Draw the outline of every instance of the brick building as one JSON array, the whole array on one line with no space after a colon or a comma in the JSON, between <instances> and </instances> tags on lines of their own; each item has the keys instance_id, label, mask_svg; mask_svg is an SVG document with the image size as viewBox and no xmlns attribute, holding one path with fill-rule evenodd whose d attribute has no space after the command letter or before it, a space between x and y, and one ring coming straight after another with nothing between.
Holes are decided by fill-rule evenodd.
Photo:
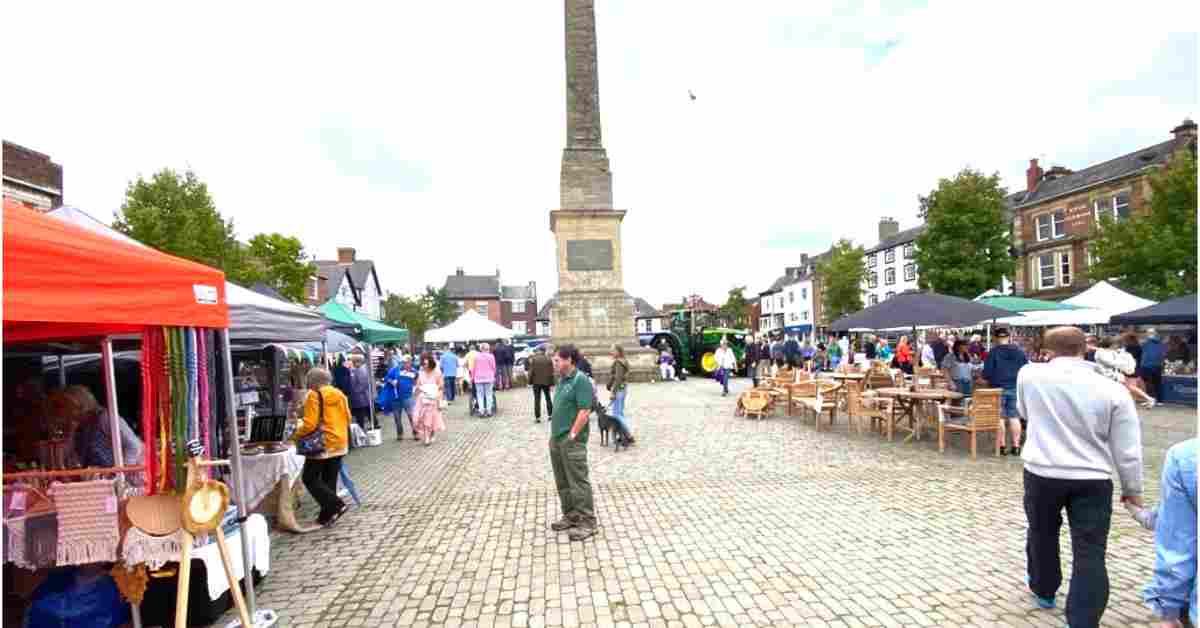
<instances>
[{"instance_id":1,"label":"brick building","mask_svg":"<svg viewBox=\"0 0 1200 628\"><path fill-rule=\"evenodd\" d=\"M1090 263L1088 241L1103 214L1120 220L1149 210L1149 174L1162 166L1179 150L1196 150L1197 125L1189 119L1172 130L1173 138L1077 171L1058 166L1043 171L1036 158L1031 160L1027 173L1027 186L1024 192L1012 195L1009 200L1014 212L1014 248L1019 255L1014 284L1016 294L1039 299L1063 299L1083 291L1092 284L1086 274Z\"/></svg>"},{"instance_id":2,"label":"brick building","mask_svg":"<svg viewBox=\"0 0 1200 628\"><path fill-rule=\"evenodd\" d=\"M2 150L3 196L27 207L41 211L48 211L63 205L63 173L62 166L52 161L49 156L7 141L2 141Z\"/></svg>"},{"instance_id":3,"label":"brick building","mask_svg":"<svg viewBox=\"0 0 1200 628\"><path fill-rule=\"evenodd\" d=\"M461 267L454 274L446 277L444 287L451 302L455 304L460 313L472 309L494 322L512 330L518 335L536 334L538 315L536 281L525 285L503 286L499 269L494 275L466 275Z\"/></svg>"}]
</instances>

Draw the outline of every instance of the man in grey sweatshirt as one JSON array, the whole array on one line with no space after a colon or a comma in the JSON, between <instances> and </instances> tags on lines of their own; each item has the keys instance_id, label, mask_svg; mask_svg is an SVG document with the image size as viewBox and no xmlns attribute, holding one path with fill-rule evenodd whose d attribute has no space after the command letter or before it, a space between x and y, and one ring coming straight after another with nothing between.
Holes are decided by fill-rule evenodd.
<instances>
[{"instance_id":1,"label":"man in grey sweatshirt","mask_svg":"<svg viewBox=\"0 0 1200 628\"><path fill-rule=\"evenodd\" d=\"M1017 380L1018 411L1028 422L1027 440L1021 456L1024 462L1024 506L1028 522L1026 551L1029 587L1041 608L1052 608L1062 580L1059 547L1062 510L1066 509L1071 536L1073 560L1066 615L1070 628L1093 628L1098 626L1107 603L1109 588L1105 556L1112 511L1113 471L1120 477L1122 501L1142 506L1143 474L1140 424L1133 401L1123 386L1097 373L1094 364L1085 362L1086 338L1078 328L1062 327L1047 331L1044 347L1055 356L1049 363L1029 364L1020 370Z\"/></svg>"}]
</instances>

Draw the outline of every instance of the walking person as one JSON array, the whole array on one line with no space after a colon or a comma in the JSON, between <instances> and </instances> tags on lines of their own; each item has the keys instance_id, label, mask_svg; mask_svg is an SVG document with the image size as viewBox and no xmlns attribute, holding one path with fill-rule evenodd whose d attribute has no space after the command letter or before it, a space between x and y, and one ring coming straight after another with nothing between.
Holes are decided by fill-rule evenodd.
<instances>
[{"instance_id":1,"label":"walking person","mask_svg":"<svg viewBox=\"0 0 1200 628\"><path fill-rule=\"evenodd\" d=\"M722 396L727 396L729 391L729 379L736 370L737 366L736 356L732 350L728 345L728 341L723 338L714 356L717 364L716 377L723 387L723 391Z\"/></svg>"},{"instance_id":2,"label":"walking person","mask_svg":"<svg viewBox=\"0 0 1200 628\"><path fill-rule=\"evenodd\" d=\"M1154 525L1156 559L1151 582L1143 590L1144 599L1159 619L1158 628L1178 628L1198 625L1197 583L1197 453L1198 439L1193 438L1172 446L1166 453L1160 483L1160 500Z\"/></svg>"},{"instance_id":3,"label":"walking person","mask_svg":"<svg viewBox=\"0 0 1200 628\"><path fill-rule=\"evenodd\" d=\"M305 457L301 478L303 483L320 507L317 523L323 526L333 525L348 510L348 506L337 496L337 484L343 458L348 451L349 427L351 412L347 398L340 390L332 385L332 376L328 370L317 367L309 370L306 376L307 394L304 405L304 415L291 440L296 441L319 429L324 435L324 452Z\"/></svg>"},{"instance_id":4,"label":"walking person","mask_svg":"<svg viewBox=\"0 0 1200 628\"><path fill-rule=\"evenodd\" d=\"M752 339L747 343L746 350L746 361L748 374L752 379L753 386L757 388L759 384L759 375L757 370L760 353L760 345Z\"/></svg>"},{"instance_id":5,"label":"walking person","mask_svg":"<svg viewBox=\"0 0 1200 628\"><path fill-rule=\"evenodd\" d=\"M896 348L895 357L897 367L907 375L912 375L914 367L913 361L914 355L907 336L901 336Z\"/></svg>"},{"instance_id":6,"label":"walking person","mask_svg":"<svg viewBox=\"0 0 1200 628\"><path fill-rule=\"evenodd\" d=\"M610 355L612 362L607 389L611 393L611 398L608 415L618 422L620 426L618 437L624 439L627 445L632 442L631 429L630 423L625 414L625 406L628 391L627 378L630 368L624 354L623 347L613 344Z\"/></svg>"},{"instance_id":7,"label":"walking person","mask_svg":"<svg viewBox=\"0 0 1200 628\"><path fill-rule=\"evenodd\" d=\"M1141 429L1136 409L1127 392L1083 360L1086 345L1083 332L1074 327L1058 327L1046 332L1045 346L1054 356L1049 363L1024 366L1017 376L1018 413L1029 418L1029 433L1022 458L1024 463L1024 504L1028 525L1026 549L1029 587L1041 608L1052 608L1062 581L1059 541L1063 508L1067 511L1073 558L1066 609L1067 624L1073 628L1097 628L1110 595L1106 563L1106 544L1111 522L1114 470L1121 482L1121 501L1142 508L1143 475Z\"/></svg>"},{"instance_id":8,"label":"walking person","mask_svg":"<svg viewBox=\"0 0 1200 628\"><path fill-rule=\"evenodd\" d=\"M1020 455L1022 427L1021 420L1017 405L1017 373L1029 362L1024 351L1010 343L1011 338L1008 330L1002 328L995 331L996 343L984 363L982 376L992 387L1002 389L1001 404L1001 440L1000 455L1006 455L1010 452L1014 455ZM1011 435L1013 445L1011 449L1005 447L1005 435Z\"/></svg>"},{"instance_id":9,"label":"walking person","mask_svg":"<svg viewBox=\"0 0 1200 628\"><path fill-rule=\"evenodd\" d=\"M417 392L416 405L416 421L414 425L415 435L427 446L436 441L436 434L445 430L444 418L440 406L440 402L444 396L443 388L445 380L432 356L427 352L421 355L421 369L416 381Z\"/></svg>"},{"instance_id":10,"label":"walking person","mask_svg":"<svg viewBox=\"0 0 1200 628\"><path fill-rule=\"evenodd\" d=\"M458 353L458 369L457 373L458 391L469 396L469 403L473 402L472 386L470 380L470 371L466 359L466 352L460 349Z\"/></svg>"},{"instance_id":11,"label":"walking person","mask_svg":"<svg viewBox=\"0 0 1200 628\"><path fill-rule=\"evenodd\" d=\"M1163 366L1166 355L1166 347L1161 341L1156 330L1152 328L1146 330L1139 367L1139 373L1145 384L1145 389L1148 394L1155 399L1162 399L1162 391Z\"/></svg>"},{"instance_id":12,"label":"walking person","mask_svg":"<svg viewBox=\"0 0 1200 628\"><path fill-rule=\"evenodd\" d=\"M772 362L770 345L764 337L759 344L759 356L755 366L757 370L757 378L761 380L771 376L771 370Z\"/></svg>"},{"instance_id":13,"label":"walking person","mask_svg":"<svg viewBox=\"0 0 1200 628\"><path fill-rule=\"evenodd\" d=\"M1140 380L1135 376L1136 370L1136 364L1133 358L1120 343L1119 339L1112 337L1105 337L1099 341L1094 353L1094 359L1099 373L1123 385L1129 392L1131 396L1145 408L1153 408L1157 403L1155 399L1139 387Z\"/></svg>"},{"instance_id":14,"label":"walking person","mask_svg":"<svg viewBox=\"0 0 1200 628\"><path fill-rule=\"evenodd\" d=\"M511 382L512 364L516 354L511 351L511 347L505 343L503 339L499 339L493 350L493 355L497 364L497 369L496 390L507 390L511 389Z\"/></svg>"},{"instance_id":15,"label":"walking person","mask_svg":"<svg viewBox=\"0 0 1200 628\"><path fill-rule=\"evenodd\" d=\"M385 376L385 385L391 387L393 394L392 403L390 409L393 415L396 429L397 441L403 440L404 431L403 422L403 416L407 414L414 441L416 440L414 391L418 374L410 356L406 355L400 358L400 363L389 371Z\"/></svg>"},{"instance_id":16,"label":"walking person","mask_svg":"<svg viewBox=\"0 0 1200 628\"><path fill-rule=\"evenodd\" d=\"M555 390L549 451L562 517L549 526L556 531L567 531L571 541L582 541L594 535L597 526L588 466L587 443L589 432L589 417L594 399L593 381L577 368L581 355L573 345L565 344L558 347L553 358L554 369L559 379Z\"/></svg>"},{"instance_id":17,"label":"walking person","mask_svg":"<svg viewBox=\"0 0 1200 628\"><path fill-rule=\"evenodd\" d=\"M550 394L550 390L554 383L554 368L551 360L546 354L546 345L542 344L536 348L528 363L530 385L533 390L535 423L541 423L541 403L543 396L546 404L547 415L553 416L553 405Z\"/></svg>"},{"instance_id":18,"label":"walking person","mask_svg":"<svg viewBox=\"0 0 1200 628\"><path fill-rule=\"evenodd\" d=\"M445 398L448 403L453 403L456 398L456 382L459 368L458 365L459 361L458 357L451 347L441 353L439 364L439 369L444 377L444 390Z\"/></svg>"},{"instance_id":19,"label":"walking person","mask_svg":"<svg viewBox=\"0 0 1200 628\"><path fill-rule=\"evenodd\" d=\"M480 345L480 351L475 357L471 373L472 379L474 383L481 417L490 417L494 415L494 387L497 367L495 358L486 342Z\"/></svg>"}]
</instances>

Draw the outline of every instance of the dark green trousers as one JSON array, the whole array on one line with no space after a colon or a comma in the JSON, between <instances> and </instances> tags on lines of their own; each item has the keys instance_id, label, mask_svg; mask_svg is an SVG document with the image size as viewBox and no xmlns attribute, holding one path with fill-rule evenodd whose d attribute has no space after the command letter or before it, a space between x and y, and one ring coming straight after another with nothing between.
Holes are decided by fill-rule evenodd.
<instances>
[{"instance_id":1,"label":"dark green trousers","mask_svg":"<svg viewBox=\"0 0 1200 628\"><path fill-rule=\"evenodd\" d=\"M573 520L581 527L594 528L596 524L592 491L590 484L586 442L573 441L565 436L560 439L550 439L549 451L561 508L564 517Z\"/></svg>"}]
</instances>

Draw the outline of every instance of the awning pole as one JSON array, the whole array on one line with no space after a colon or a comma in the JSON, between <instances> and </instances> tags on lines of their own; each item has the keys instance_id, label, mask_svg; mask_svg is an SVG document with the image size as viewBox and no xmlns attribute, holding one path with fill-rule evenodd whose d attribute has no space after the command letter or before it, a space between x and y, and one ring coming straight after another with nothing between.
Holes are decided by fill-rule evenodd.
<instances>
[{"instance_id":1,"label":"awning pole","mask_svg":"<svg viewBox=\"0 0 1200 628\"><path fill-rule=\"evenodd\" d=\"M250 543L246 521L249 514L246 504L241 451L237 424L231 349L228 328L221 330L224 376L227 389L226 402L230 434L230 456L232 471L232 487L238 511L239 531L239 539L243 561L243 576L248 613L253 622L256 610L256 598L253 583L253 570ZM229 582L231 588L239 585L235 582ZM211 457L216 452L210 452Z\"/></svg>"},{"instance_id":2,"label":"awning pole","mask_svg":"<svg viewBox=\"0 0 1200 628\"><path fill-rule=\"evenodd\" d=\"M58 379L60 389L65 389L67 386L67 377L65 371L65 367L64 358L62 354L57 355Z\"/></svg>"},{"instance_id":3,"label":"awning pole","mask_svg":"<svg viewBox=\"0 0 1200 628\"><path fill-rule=\"evenodd\" d=\"M375 429L376 425L375 418L375 409L374 402L376 393L375 386L375 381L373 359L373 345L369 343L366 344L367 354L367 361L368 379L370 387L369 404L369 411L370 429Z\"/></svg>"},{"instance_id":4,"label":"awning pole","mask_svg":"<svg viewBox=\"0 0 1200 628\"><path fill-rule=\"evenodd\" d=\"M121 440L120 419L118 411L115 377L115 368L112 350L112 341L110 337L105 337L101 343L101 348L106 402L109 420L109 424L113 455L114 465L120 467L124 466L123 450ZM126 481L125 474L121 473L119 477L119 487L123 489Z\"/></svg>"}]
</instances>

